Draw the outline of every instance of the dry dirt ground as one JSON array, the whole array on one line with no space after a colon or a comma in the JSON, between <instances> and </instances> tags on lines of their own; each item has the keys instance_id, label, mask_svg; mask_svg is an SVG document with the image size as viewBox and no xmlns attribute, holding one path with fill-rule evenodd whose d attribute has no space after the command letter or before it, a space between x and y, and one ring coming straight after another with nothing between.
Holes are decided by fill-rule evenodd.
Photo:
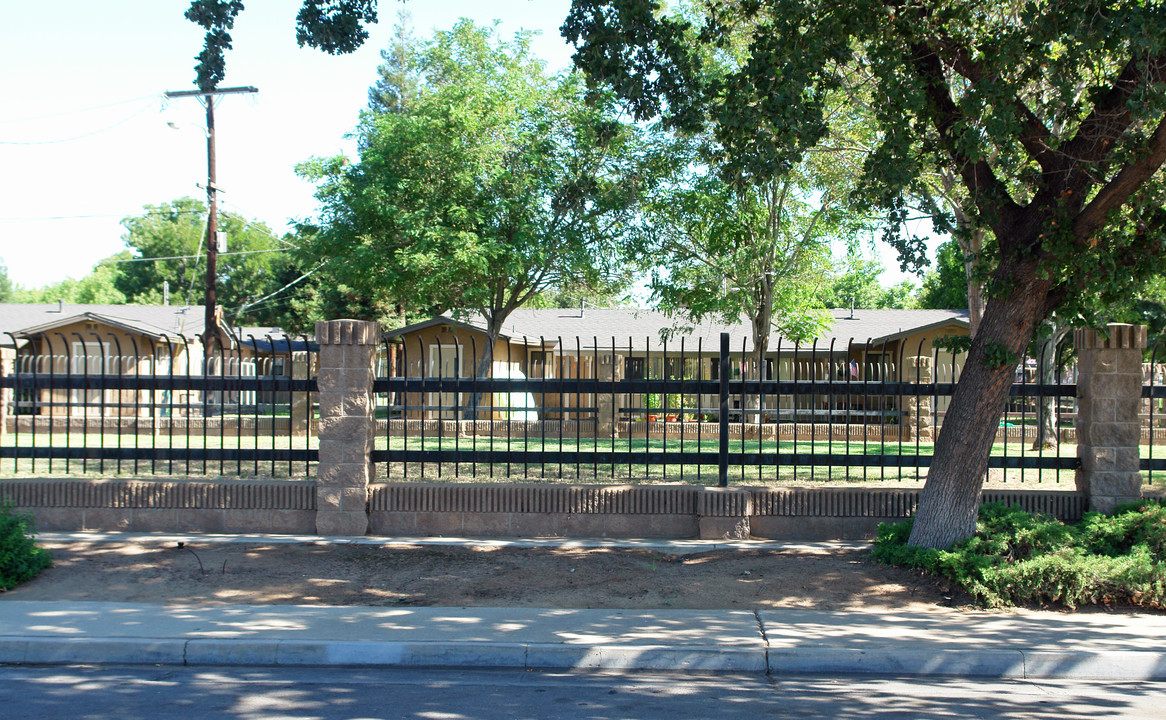
<instances>
[{"instance_id":1,"label":"dry dirt ground","mask_svg":"<svg viewBox=\"0 0 1166 720\"><path fill-rule=\"evenodd\" d=\"M0 596L0 600L79 600L211 605L222 604L263 604L469 606L656 609L661 608L766 608L923 610L965 605L968 599L918 572L876 564L863 549L722 550L679 555L640 549L577 549L346 545L306 543L292 544L136 543L45 542L54 555L54 566L32 581Z\"/></svg>"}]
</instances>

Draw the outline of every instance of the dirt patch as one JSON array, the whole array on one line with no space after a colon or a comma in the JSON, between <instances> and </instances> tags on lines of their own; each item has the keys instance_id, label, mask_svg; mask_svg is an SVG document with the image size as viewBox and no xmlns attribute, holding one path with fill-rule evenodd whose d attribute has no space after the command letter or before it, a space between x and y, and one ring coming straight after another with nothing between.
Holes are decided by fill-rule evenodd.
<instances>
[{"instance_id":1,"label":"dirt patch","mask_svg":"<svg viewBox=\"0 0 1166 720\"><path fill-rule=\"evenodd\" d=\"M234 604L301 604L332 605L495 606L652 609L773 608L896 610L916 611L963 605L968 599L918 572L878 565L861 549L724 550L678 555L638 549L517 548L293 544L128 543L61 542L43 544L54 552L55 566L30 582L0 597L13 600L77 600L211 605Z\"/></svg>"}]
</instances>

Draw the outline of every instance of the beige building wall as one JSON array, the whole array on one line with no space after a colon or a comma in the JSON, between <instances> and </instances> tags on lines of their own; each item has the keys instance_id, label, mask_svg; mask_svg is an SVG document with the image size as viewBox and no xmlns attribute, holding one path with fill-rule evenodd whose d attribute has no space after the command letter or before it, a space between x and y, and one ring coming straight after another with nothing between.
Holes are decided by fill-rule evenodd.
<instances>
[{"instance_id":1,"label":"beige building wall","mask_svg":"<svg viewBox=\"0 0 1166 720\"><path fill-rule=\"evenodd\" d=\"M85 320L33 337L20 352L17 361L23 371L59 375L141 374L180 375L201 371L202 344L196 340L175 338L175 345L153 340L138 334ZM151 413L150 391L84 389L78 390L42 390L41 402L54 405L40 407L39 415L104 416L132 415L135 411L130 406L136 406L138 415L147 416ZM201 395L194 391L177 390L171 395L166 391L154 391L153 404L198 405L201 401Z\"/></svg>"}]
</instances>

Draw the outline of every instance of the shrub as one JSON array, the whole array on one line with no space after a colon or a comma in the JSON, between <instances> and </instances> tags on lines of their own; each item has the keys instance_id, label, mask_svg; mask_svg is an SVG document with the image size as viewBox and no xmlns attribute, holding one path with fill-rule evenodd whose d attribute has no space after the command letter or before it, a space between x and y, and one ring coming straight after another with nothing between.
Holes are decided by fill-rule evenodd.
<instances>
[{"instance_id":1,"label":"shrub","mask_svg":"<svg viewBox=\"0 0 1166 720\"><path fill-rule=\"evenodd\" d=\"M1115 556L1128 553L1136 546L1145 545L1154 557L1166 558L1166 503L1162 500L1142 500L1117 506L1111 515L1096 513L1086 513L1081 522L1081 529L1086 547L1096 554Z\"/></svg>"},{"instance_id":2,"label":"shrub","mask_svg":"<svg viewBox=\"0 0 1166 720\"><path fill-rule=\"evenodd\" d=\"M0 590L5 591L36 576L40 572L52 565L51 553L44 549L36 546L32 538L33 530L32 521L30 517L16 513L10 503L0 501Z\"/></svg>"},{"instance_id":3,"label":"shrub","mask_svg":"<svg viewBox=\"0 0 1166 720\"><path fill-rule=\"evenodd\" d=\"M1079 525L1069 526L1050 516L1030 513L998 503L988 503L981 506L976 534L945 551L907 547L912 522L881 524L873 553L875 559L888 564L918 568L946 578L967 591L978 603L994 607L1019 604L1061 604L1072 608L1080 604L1125 603L1156 608L1166 607L1166 566L1163 561L1166 544L1166 505L1154 500L1122 505L1111 514L1087 513Z\"/></svg>"}]
</instances>

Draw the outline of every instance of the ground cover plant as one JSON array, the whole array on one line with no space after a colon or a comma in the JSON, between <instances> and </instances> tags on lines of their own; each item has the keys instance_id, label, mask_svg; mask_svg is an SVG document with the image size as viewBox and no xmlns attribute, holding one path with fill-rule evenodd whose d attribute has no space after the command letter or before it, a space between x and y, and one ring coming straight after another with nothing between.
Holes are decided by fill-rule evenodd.
<instances>
[{"instance_id":1,"label":"ground cover plant","mask_svg":"<svg viewBox=\"0 0 1166 720\"><path fill-rule=\"evenodd\" d=\"M32 523L29 517L16 513L10 503L0 500L0 591L6 591L34 577L43 570L52 565L52 557L48 551L37 546L34 541Z\"/></svg>"},{"instance_id":2,"label":"ground cover plant","mask_svg":"<svg viewBox=\"0 0 1166 720\"><path fill-rule=\"evenodd\" d=\"M978 603L991 607L1034 604L1067 606L1127 604L1158 609L1166 607L1166 500L1147 499L1118 506L1112 513L1088 512L1078 524L1066 524L1050 516L1025 512L1020 507L986 502L980 510L976 534L943 551L907 546L913 520L892 524L881 524L873 552L875 559L891 565L913 567L950 580L968 592Z\"/></svg>"}]
</instances>

